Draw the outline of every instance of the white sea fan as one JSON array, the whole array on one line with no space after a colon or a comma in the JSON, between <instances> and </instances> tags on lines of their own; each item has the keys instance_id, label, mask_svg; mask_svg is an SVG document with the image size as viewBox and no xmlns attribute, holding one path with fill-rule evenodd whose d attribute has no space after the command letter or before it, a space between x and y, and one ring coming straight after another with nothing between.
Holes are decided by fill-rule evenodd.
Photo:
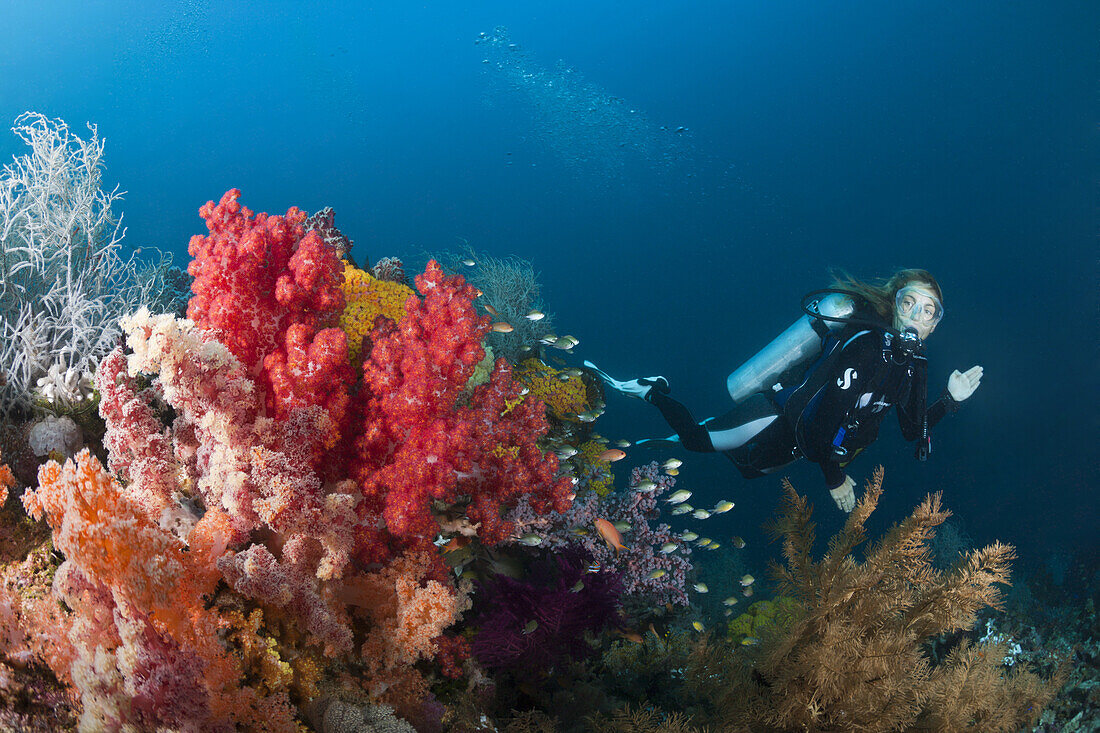
<instances>
[{"instance_id":1,"label":"white sea fan","mask_svg":"<svg viewBox=\"0 0 1100 733\"><path fill-rule=\"evenodd\" d=\"M176 291L168 280L172 256L161 252L159 260L144 266L136 257L137 251L122 259L124 229L111 208L123 195L118 188L106 191L101 187L104 143L90 124L91 137L86 140L75 135L64 122L33 113L26 113L17 118L13 131L30 147L29 153L16 157L0 171L0 368L5 378L0 385L0 417L8 420L17 409L29 407L37 380L47 378L45 386L58 381L49 375L50 366L60 363L58 377L64 385L70 368L79 376L92 372L100 359L116 345L119 335L118 318L144 304L159 310L175 307Z\"/></svg>"}]
</instances>

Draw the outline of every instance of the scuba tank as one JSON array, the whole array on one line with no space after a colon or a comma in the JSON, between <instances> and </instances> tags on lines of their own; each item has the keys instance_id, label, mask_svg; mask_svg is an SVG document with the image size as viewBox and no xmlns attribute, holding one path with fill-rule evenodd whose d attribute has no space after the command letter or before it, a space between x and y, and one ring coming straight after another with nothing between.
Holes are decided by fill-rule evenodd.
<instances>
[{"instance_id":1,"label":"scuba tank","mask_svg":"<svg viewBox=\"0 0 1100 733\"><path fill-rule=\"evenodd\" d=\"M789 370L816 357L821 351L823 338L832 331L840 330L855 312L855 303L851 296L841 291L815 291L807 296L818 296L808 304L803 297L804 314L770 343L730 374L727 380L727 390L736 404L755 393L778 389L781 376Z\"/></svg>"}]
</instances>

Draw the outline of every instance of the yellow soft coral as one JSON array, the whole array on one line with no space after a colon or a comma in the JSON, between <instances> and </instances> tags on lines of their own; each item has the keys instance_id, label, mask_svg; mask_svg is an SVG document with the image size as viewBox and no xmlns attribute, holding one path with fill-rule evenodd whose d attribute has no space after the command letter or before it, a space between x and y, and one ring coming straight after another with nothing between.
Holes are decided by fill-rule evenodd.
<instances>
[{"instance_id":1,"label":"yellow soft coral","mask_svg":"<svg viewBox=\"0 0 1100 733\"><path fill-rule=\"evenodd\" d=\"M599 461L598 457L607 449L606 445L598 441L591 440L579 445L577 459L589 467L584 473L589 476L587 483L587 487L601 497L606 496L614 489L614 476L606 467L606 461Z\"/></svg>"},{"instance_id":2,"label":"yellow soft coral","mask_svg":"<svg viewBox=\"0 0 1100 733\"><path fill-rule=\"evenodd\" d=\"M236 609L231 609L223 614L227 624L226 638L239 648L238 656L244 661L245 670L258 680L256 687L264 695L288 688L293 678L293 671L291 665L280 657L277 639L263 633L263 611L257 607L247 615Z\"/></svg>"},{"instance_id":3,"label":"yellow soft coral","mask_svg":"<svg viewBox=\"0 0 1100 733\"><path fill-rule=\"evenodd\" d=\"M527 386L533 395L545 403L548 411L557 418L573 422L578 422L577 414L588 410L587 389L582 377L559 378L560 372L547 365L538 359L530 358L515 366L513 373L513 378Z\"/></svg>"},{"instance_id":4,"label":"yellow soft coral","mask_svg":"<svg viewBox=\"0 0 1100 733\"><path fill-rule=\"evenodd\" d=\"M408 286L395 282L380 280L350 264L345 264L343 288L346 306L340 318L339 326L347 335L350 360L357 368L363 361L362 346L363 337L369 334L373 327L376 316L380 314L398 323L404 317L407 298L415 293Z\"/></svg>"}]
</instances>

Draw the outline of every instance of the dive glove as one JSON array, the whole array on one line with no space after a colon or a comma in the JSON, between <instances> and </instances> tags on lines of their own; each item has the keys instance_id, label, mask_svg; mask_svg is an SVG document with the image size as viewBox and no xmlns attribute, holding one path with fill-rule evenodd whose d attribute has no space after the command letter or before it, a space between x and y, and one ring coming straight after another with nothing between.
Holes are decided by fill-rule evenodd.
<instances>
[{"instance_id":1,"label":"dive glove","mask_svg":"<svg viewBox=\"0 0 1100 733\"><path fill-rule=\"evenodd\" d=\"M980 384L981 377L983 376L983 369L979 364L969 369L964 373L957 370L953 371L948 380L948 390L951 396L955 401L960 402L970 397Z\"/></svg>"},{"instance_id":2,"label":"dive glove","mask_svg":"<svg viewBox=\"0 0 1100 733\"><path fill-rule=\"evenodd\" d=\"M846 475L844 481L840 486L828 491L836 503L839 509L849 514L854 507L856 502L854 491L855 482L851 477Z\"/></svg>"}]
</instances>

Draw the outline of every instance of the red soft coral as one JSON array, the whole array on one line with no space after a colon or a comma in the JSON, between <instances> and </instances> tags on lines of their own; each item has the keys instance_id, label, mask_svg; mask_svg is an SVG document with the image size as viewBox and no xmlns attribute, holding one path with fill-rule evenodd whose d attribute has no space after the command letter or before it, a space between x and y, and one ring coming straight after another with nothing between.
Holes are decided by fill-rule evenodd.
<instances>
[{"instance_id":1,"label":"red soft coral","mask_svg":"<svg viewBox=\"0 0 1100 733\"><path fill-rule=\"evenodd\" d=\"M485 356L480 343L489 330L489 317L476 315L472 302L478 292L460 276L445 277L434 260L415 281L424 298L408 303L406 316L399 326L382 325L373 333L374 346L364 368L364 383L369 391L363 410L361 430L355 444L354 473L367 500L361 511L378 514L385 520L385 528L359 538L364 558L383 559L392 551L392 539L405 546L424 545L439 532L431 511L434 500L455 504L463 496L470 497L469 517L482 525L478 534L484 542L495 543L508 538L512 526L500 520L500 509L525 495L536 509L568 508L569 479L553 479L558 466L556 457L542 452L534 443L548 428L541 403L530 397L523 399L506 361L499 358L489 383L475 389L468 404L462 405L459 399L476 364Z\"/></svg>"},{"instance_id":2,"label":"red soft coral","mask_svg":"<svg viewBox=\"0 0 1100 733\"><path fill-rule=\"evenodd\" d=\"M266 389L265 403L269 415L284 419L294 407L323 406L337 427L344 426L348 404L347 391L355 376L348 364L346 336L335 325L346 304L341 288L344 266L331 245L324 242L316 232L303 233L304 213L292 206L283 217L257 214L237 203L241 191L231 188L216 205L211 200L200 209L210 234L192 236L188 250L193 259L187 270L194 278L187 314L200 328L210 330Z\"/></svg>"}]
</instances>

